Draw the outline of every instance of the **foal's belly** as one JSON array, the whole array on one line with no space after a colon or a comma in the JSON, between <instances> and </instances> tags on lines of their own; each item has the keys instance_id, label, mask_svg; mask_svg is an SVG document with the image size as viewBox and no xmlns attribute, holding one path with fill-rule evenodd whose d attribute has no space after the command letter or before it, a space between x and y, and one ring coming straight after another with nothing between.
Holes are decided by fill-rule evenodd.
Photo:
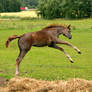
<instances>
[{"instance_id":1,"label":"foal's belly","mask_svg":"<svg viewBox=\"0 0 92 92\"><path fill-rule=\"evenodd\" d=\"M44 45L32 45L35 47L43 47L48 45L46 44L42 44Z\"/></svg>"},{"instance_id":2,"label":"foal's belly","mask_svg":"<svg viewBox=\"0 0 92 92\"><path fill-rule=\"evenodd\" d=\"M39 47L43 47L48 45L49 43L48 39L44 39L43 38L39 39L35 39L32 44L32 46Z\"/></svg>"},{"instance_id":3,"label":"foal's belly","mask_svg":"<svg viewBox=\"0 0 92 92\"><path fill-rule=\"evenodd\" d=\"M39 47L43 47L48 45L46 44L35 44L31 46Z\"/></svg>"}]
</instances>

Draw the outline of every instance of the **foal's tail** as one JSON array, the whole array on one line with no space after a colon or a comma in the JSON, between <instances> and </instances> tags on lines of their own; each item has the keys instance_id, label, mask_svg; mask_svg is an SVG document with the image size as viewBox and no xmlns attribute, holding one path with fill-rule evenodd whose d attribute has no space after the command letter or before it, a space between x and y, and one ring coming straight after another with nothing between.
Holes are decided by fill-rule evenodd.
<instances>
[{"instance_id":1,"label":"foal's tail","mask_svg":"<svg viewBox=\"0 0 92 92\"><path fill-rule=\"evenodd\" d=\"M7 49L9 47L9 43L13 40L17 38L18 38L22 37L17 35L13 35L9 37L5 44Z\"/></svg>"}]
</instances>

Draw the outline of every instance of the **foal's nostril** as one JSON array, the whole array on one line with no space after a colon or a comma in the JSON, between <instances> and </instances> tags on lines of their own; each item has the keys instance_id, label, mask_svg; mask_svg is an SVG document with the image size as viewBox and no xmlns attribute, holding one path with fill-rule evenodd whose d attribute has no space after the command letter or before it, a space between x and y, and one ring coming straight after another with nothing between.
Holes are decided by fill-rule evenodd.
<instances>
[{"instance_id":1,"label":"foal's nostril","mask_svg":"<svg viewBox=\"0 0 92 92\"><path fill-rule=\"evenodd\" d=\"M72 36L70 36L69 39L72 39Z\"/></svg>"}]
</instances>

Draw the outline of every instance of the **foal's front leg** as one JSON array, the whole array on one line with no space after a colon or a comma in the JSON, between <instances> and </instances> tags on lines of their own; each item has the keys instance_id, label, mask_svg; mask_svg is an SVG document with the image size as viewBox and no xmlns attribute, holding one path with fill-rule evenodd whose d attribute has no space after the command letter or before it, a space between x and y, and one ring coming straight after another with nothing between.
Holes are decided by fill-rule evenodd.
<instances>
[{"instance_id":1,"label":"foal's front leg","mask_svg":"<svg viewBox=\"0 0 92 92\"><path fill-rule=\"evenodd\" d=\"M59 40L61 39L56 39L56 44L63 44L71 47L79 53L77 54L81 54L81 51L75 46L74 46L68 42L64 41Z\"/></svg>"},{"instance_id":2,"label":"foal's front leg","mask_svg":"<svg viewBox=\"0 0 92 92\"><path fill-rule=\"evenodd\" d=\"M48 46L54 48L55 48L63 52L68 59L69 59L72 64L73 62L72 58L68 55L69 54L65 52L63 48L60 47L55 44L51 45Z\"/></svg>"}]
</instances>

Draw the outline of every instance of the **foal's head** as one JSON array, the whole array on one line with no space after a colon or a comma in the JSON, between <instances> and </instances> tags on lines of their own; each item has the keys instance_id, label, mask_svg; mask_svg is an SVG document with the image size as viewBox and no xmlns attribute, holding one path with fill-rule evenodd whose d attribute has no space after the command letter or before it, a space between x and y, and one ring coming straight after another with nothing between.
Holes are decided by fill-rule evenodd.
<instances>
[{"instance_id":1,"label":"foal's head","mask_svg":"<svg viewBox=\"0 0 92 92\"><path fill-rule=\"evenodd\" d=\"M66 28L65 26L63 30L62 29L62 34L65 36L70 39L72 38L71 31L70 32L71 29L69 24Z\"/></svg>"}]
</instances>

